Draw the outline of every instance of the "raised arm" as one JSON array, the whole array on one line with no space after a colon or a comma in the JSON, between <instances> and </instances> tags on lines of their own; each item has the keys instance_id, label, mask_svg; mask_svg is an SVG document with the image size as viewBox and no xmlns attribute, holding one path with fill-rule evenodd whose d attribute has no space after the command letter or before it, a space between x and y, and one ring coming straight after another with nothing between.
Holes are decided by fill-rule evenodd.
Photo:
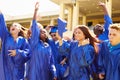
<instances>
[{"instance_id":1,"label":"raised arm","mask_svg":"<svg viewBox=\"0 0 120 80\"><path fill-rule=\"evenodd\" d=\"M37 14L39 6L39 5L38 1L35 5L35 8L33 18L31 29L32 34L31 35L31 41L30 42L33 47L35 47L32 45L36 45L38 43L39 39L40 29L38 27L36 19L37 18Z\"/></svg>"},{"instance_id":2,"label":"raised arm","mask_svg":"<svg viewBox=\"0 0 120 80\"><path fill-rule=\"evenodd\" d=\"M37 14L39 7L39 2L36 2L34 11L33 20L36 20L37 18Z\"/></svg>"},{"instance_id":3,"label":"raised arm","mask_svg":"<svg viewBox=\"0 0 120 80\"><path fill-rule=\"evenodd\" d=\"M112 25L112 20L109 15L108 12L107 8L105 4L106 3L99 2L99 7L100 5L103 9L104 13L104 19L105 21L104 26L104 30L105 28L104 33L107 37L109 32L108 29L110 25L111 23Z\"/></svg>"},{"instance_id":4,"label":"raised arm","mask_svg":"<svg viewBox=\"0 0 120 80\"><path fill-rule=\"evenodd\" d=\"M30 45L29 44L27 40L25 39L21 39L19 42L19 44L23 44L21 45L21 49L16 49L16 56L14 57L15 61L15 64L20 65L24 64L24 63L30 59L31 51Z\"/></svg>"},{"instance_id":5,"label":"raised arm","mask_svg":"<svg viewBox=\"0 0 120 80\"><path fill-rule=\"evenodd\" d=\"M4 17L1 11L0 12L0 36L2 40L3 41L6 37L8 33L8 28L7 30L6 24L4 18Z\"/></svg>"},{"instance_id":6,"label":"raised arm","mask_svg":"<svg viewBox=\"0 0 120 80\"><path fill-rule=\"evenodd\" d=\"M103 8L104 14L105 26L106 24L105 29L107 25L108 27L110 23L111 25L112 23L112 18L111 20L109 13L108 15L108 10L105 4L106 3L99 2L99 6L101 6Z\"/></svg>"},{"instance_id":7,"label":"raised arm","mask_svg":"<svg viewBox=\"0 0 120 80\"><path fill-rule=\"evenodd\" d=\"M108 11L106 6L105 3L99 2L98 5L102 7L104 12L104 15L108 15Z\"/></svg>"}]
</instances>

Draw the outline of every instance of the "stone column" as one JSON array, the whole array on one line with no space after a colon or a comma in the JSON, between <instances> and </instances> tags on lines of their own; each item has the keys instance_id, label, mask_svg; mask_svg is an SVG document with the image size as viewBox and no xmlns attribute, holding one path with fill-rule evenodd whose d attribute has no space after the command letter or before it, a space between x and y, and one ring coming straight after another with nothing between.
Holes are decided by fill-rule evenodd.
<instances>
[{"instance_id":1,"label":"stone column","mask_svg":"<svg viewBox=\"0 0 120 80\"><path fill-rule=\"evenodd\" d=\"M59 17L63 19L65 18L65 5L66 4L62 3L60 5L60 10Z\"/></svg>"},{"instance_id":2,"label":"stone column","mask_svg":"<svg viewBox=\"0 0 120 80\"><path fill-rule=\"evenodd\" d=\"M67 28L68 30L72 30L72 21L73 17L72 19L73 15L73 8L72 7L68 7L68 15Z\"/></svg>"},{"instance_id":3,"label":"stone column","mask_svg":"<svg viewBox=\"0 0 120 80\"><path fill-rule=\"evenodd\" d=\"M79 1L76 1L75 5L73 7L73 19L72 24L73 22L72 27L72 31L75 27L76 26L80 23L78 23L79 21Z\"/></svg>"},{"instance_id":4,"label":"stone column","mask_svg":"<svg viewBox=\"0 0 120 80\"><path fill-rule=\"evenodd\" d=\"M86 17L87 16L83 15L82 24L85 25L86 25Z\"/></svg>"},{"instance_id":5,"label":"stone column","mask_svg":"<svg viewBox=\"0 0 120 80\"><path fill-rule=\"evenodd\" d=\"M50 20L50 25L54 25L55 24L55 20L53 19Z\"/></svg>"}]
</instances>

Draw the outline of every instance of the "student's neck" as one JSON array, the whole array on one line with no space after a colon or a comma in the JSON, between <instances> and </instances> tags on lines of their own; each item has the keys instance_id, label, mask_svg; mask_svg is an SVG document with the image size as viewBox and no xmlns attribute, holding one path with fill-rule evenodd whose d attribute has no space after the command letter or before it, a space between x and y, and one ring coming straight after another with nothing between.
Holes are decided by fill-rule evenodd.
<instances>
[{"instance_id":1,"label":"student's neck","mask_svg":"<svg viewBox=\"0 0 120 80\"><path fill-rule=\"evenodd\" d=\"M18 37L18 35L14 34L16 35L12 35L12 37L14 38L15 42Z\"/></svg>"},{"instance_id":2,"label":"student's neck","mask_svg":"<svg viewBox=\"0 0 120 80\"><path fill-rule=\"evenodd\" d=\"M79 40L79 42L78 46L80 46L82 44L83 40Z\"/></svg>"}]
</instances>

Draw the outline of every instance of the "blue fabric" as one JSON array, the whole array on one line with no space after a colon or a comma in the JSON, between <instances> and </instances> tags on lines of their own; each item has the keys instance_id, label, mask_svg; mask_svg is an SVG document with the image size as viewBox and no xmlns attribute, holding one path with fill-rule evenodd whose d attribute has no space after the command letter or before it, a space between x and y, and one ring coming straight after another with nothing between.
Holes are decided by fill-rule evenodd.
<instances>
[{"instance_id":1,"label":"blue fabric","mask_svg":"<svg viewBox=\"0 0 120 80\"><path fill-rule=\"evenodd\" d=\"M59 65L60 63L64 58L68 58L69 54L68 56L69 52L68 48L69 46L68 44L67 46L68 42L63 40L63 45L61 46L60 47L58 42L58 44L59 48L58 46L59 55L59 59L58 57ZM65 71L67 70L68 65L68 61L66 61L64 65L59 66L59 73L60 77L64 78ZM62 51L61 49L62 47ZM63 49L64 47L64 51Z\"/></svg>"},{"instance_id":2,"label":"blue fabric","mask_svg":"<svg viewBox=\"0 0 120 80\"><path fill-rule=\"evenodd\" d=\"M58 29L58 28L59 27L55 26L51 28L50 33L56 33Z\"/></svg>"},{"instance_id":3,"label":"blue fabric","mask_svg":"<svg viewBox=\"0 0 120 80\"><path fill-rule=\"evenodd\" d=\"M68 48L70 52L69 55L68 59L69 61L70 70L68 71L70 71L69 75L68 80L89 80L90 78L89 77L89 73L87 69L87 66L88 68L91 63L92 63L94 56L94 49L91 45L87 45L81 46L78 47L78 42L71 42L70 47L68 43L68 46L66 48ZM64 50L65 48L63 48L63 52ZM62 48L61 49L62 51Z\"/></svg>"},{"instance_id":4,"label":"blue fabric","mask_svg":"<svg viewBox=\"0 0 120 80\"><path fill-rule=\"evenodd\" d=\"M66 29L67 22L59 18L58 18L57 22L58 20L58 32L61 37L63 37L63 32L67 31L66 30L65 27Z\"/></svg>"},{"instance_id":5,"label":"blue fabric","mask_svg":"<svg viewBox=\"0 0 120 80\"><path fill-rule=\"evenodd\" d=\"M115 46L111 46L108 40L107 42L103 42L102 45L102 50L100 54L101 54L100 58L99 59L99 66L101 71L105 73L105 80L120 80L120 44L119 44Z\"/></svg>"},{"instance_id":6,"label":"blue fabric","mask_svg":"<svg viewBox=\"0 0 120 80\"><path fill-rule=\"evenodd\" d=\"M46 43L44 43L40 40L39 36L40 38L40 29L38 28L36 20L33 20L31 28L32 32L32 35L29 41L30 41L30 44L32 49L32 53L30 61L27 63L28 69L26 70L28 70L27 74L28 74L27 76L28 80L52 80L53 77L57 77L56 72L56 70L54 64L54 58L52 54L50 46Z\"/></svg>"},{"instance_id":7,"label":"blue fabric","mask_svg":"<svg viewBox=\"0 0 120 80\"><path fill-rule=\"evenodd\" d=\"M54 56L56 69L57 69L57 74L58 80L59 80L63 79L64 75L65 72L68 65L68 63L66 63L66 64L62 66L60 63L62 60L68 56L68 51L64 49L64 51L61 51L59 45L59 43L54 43L56 42L51 39L49 39L48 42L52 49L52 52ZM64 40L63 42L65 42ZM64 45L63 47L65 47Z\"/></svg>"},{"instance_id":8,"label":"blue fabric","mask_svg":"<svg viewBox=\"0 0 120 80\"><path fill-rule=\"evenodd\" d=\"M2 14L0 14L0 37L2 40L2 45L1 58L0 62L1 66L0 72L1 72L0 76L3 76L1 77L0 78L2 80L19 80L24 78L24 64L29 58L30 51L30 47L26 39L23 39L25 38L19 36L15 42L13 38L11 35L10 35L8 31L5 23L4 18ZM16 50L16 56L12 57L7 54L9 54L8 50Z\"/></svg>"},{"instance_id":9,"label":"blue fabric","mask_svg":"<svg viewBox=\"0 0 120 80\"><path fill-rule=\"evenodd\" d=\"M110 15L105 15L104 18L105 21L104 26L104 32L100 35L98 37L99 40L108 40L108 36L109 30L108 29L110 25L111 23L112 25L112 19L108 16Z\"/></svg>"},{"instance_id":10,"label":"blue fabric","mask_svg":"<svg viewBox=\"0 0 120 80\"><path fill-rule=\"evenodd\" d=\"M99 57L102 56L101 53L102 48L102 44L101 43L97 45L99 49L99 52L94 54L96 55L95 56L92 64L90 65L89 70L91 75L93 79L94 80L99 80L99 76L97 75L101 72L102 73L104 73L104 69L101 65L101 67L98 65L102 63L99 62ZM103 57L105 57L104 55Z\"/></svg>"},{"instance_id":11,"label":"blue fabric","mask_svg":"<svg viewBox=\"0 0 120 80\"><path fill-rule=\"evenodd\" d=\"M5 80L4 72L3 68L3 64L1 63L3 63L3 59L1 51L2 47L0 44L1 48L0 49L0 64L1 62L0 67L0 72L1 72L0 76L0 80ZM0 43L2 43L1 38L0 40L1 42Z\"/></svg>"},{"instance_id":12,"label":"blue fabric","mask_svg":"<svg viewBox=\"0 0 120 80\"><path fill-rule=\"evenodd\" d=\"M4 70L2 69L4 69L3 66L3 59L1 51L0 54L0 64L1 62L0 67L0 72L1 72L0 76L0 80L5 80Z\"/></svg>"},{"instance_id":13,"label":"blue fabric","mask_svg":"<svg viewBox=\"0 0 120 80\"><path fill-rule=\"evenodd\" d=\"M111 23L112 25L112 19L108 16L110 15L104 15L104 21L105 19L104 27L104 31L100 36L99 34L98 39L103 41L108 40L108 36L109 30L108 30ZM101 55L101 52L99 52L98 55L96 54L93 62L91 66L90 67L91 74L95 73L96 74L100 73L99 72L99 71L103 73L104 73L104 69L103 71L104 68L101 69L103 70L99 70L100 67L98 67L98 63L100 63L98 60L99 56L101 56L106 57L102 55L104 54ZM102 44L98 45L99 49L103 48L102 47ZM93 74L92 76L94 76ZM101 50L100 49L100 51L101 51Z\"/></svg>"}]
</instances>

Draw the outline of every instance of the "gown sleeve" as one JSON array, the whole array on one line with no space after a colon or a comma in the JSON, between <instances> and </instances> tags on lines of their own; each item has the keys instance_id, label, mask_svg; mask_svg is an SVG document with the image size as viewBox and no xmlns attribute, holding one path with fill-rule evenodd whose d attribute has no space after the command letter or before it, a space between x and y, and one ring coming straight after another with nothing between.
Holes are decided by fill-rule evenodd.
<instances>
[{"instance_id":1,"label":"gown sleeve","mask_svg":"<svg viewBox=\"0 0 120 80\"><path fill-rule=\"evenodd\" d=\"M63 42L63 43L60 47L59 45L59 50L60 54L64 54L64 55L67 59L69 56L69 54L70 50L69 52L70 48L70 42L64 41Z\"/></svg>"},{"instance_id":2,"label":"gown sleeve","mask_svg":"<svg viewBox=\"0 0 120 80\"><path fill-rule=\"evenodd\" d=\"M0 14L0 36L2 41L5 40L8 33L8 29L7 29L6 25L3 14L1 12Z\"/></svg>"},{"instance_id":3,"label":"gown sleeve","mask_svg":"<svg viewBox=\"0 0 120 80\"><path fill-rule=\"evenodd\" d=\"M94 58L94 52L95 54L94 49L91 45L87 44L87 45L82 46L82 57L79 59L81 59L80 62L81 67L86 66L88 66L93 62Z\"/></svg>"},{"instance_id":4,"label":"gown sleeve","mask_svg":"<svg viewBox=\"0 0 120 80\"><path fill-rule=\"evenodd\" d=\"M32 46L30 46L34 48L36 44L37 44L39 40L40 30L38 27L37 22L38 21L34 20L33 19L31 29L32 33L31 37L30 42Z\"/></svg>"},{"instance_id":5,"label":"gown sleeve","mask_svg":"<svg viewBox=\"0 0 120 80\"><path fill-rule=\"evenodd\" d=\"M104 35L105 33L107 37L108 36L109 30L108 30L111 23L112 25L112 19L108 16L110 15L104 15L104 21L105 19L104 27L105 31L104 29Z\"/></svg>"},{"instance_id":6,"label":"gown sleeve","mask_svg":"<svg viewBox=\"0 0 120 80\"><path fill-rule=\"evenodd\" d=\"M52 54L51 47L50 49L50 71L52 75L52 78L57 77L56 69L55 65L54 58Z\"/></svg>"},{"instance_id":7,"label":"gown sleeve","mask_svg":"<svg viewBox=\"0 0 120 80\"><path fill-rule=\"evenodd\" d=\"M98 54L98 73L105 73L104 65L105 59L106 54L105 56L106 52L105 43L101 43L99 47L100 47L100 50Z\"/></svg>"},{"instance_id":8,"label":"gown sleeve","mask_svg":"<svg viewBox=\"0 0 120 80\"><path fill-rule=\"evenodd\" d=\"M31 45L29 45L27 40L25 39L24 38L21 44L22 44L22 45L20 49L16 49L16 54L15 58L14 58L17 65L22 65L27 61L29 60L31 52L30 49L31 51L30 46Z\"/></svg>"}]
</instances>

